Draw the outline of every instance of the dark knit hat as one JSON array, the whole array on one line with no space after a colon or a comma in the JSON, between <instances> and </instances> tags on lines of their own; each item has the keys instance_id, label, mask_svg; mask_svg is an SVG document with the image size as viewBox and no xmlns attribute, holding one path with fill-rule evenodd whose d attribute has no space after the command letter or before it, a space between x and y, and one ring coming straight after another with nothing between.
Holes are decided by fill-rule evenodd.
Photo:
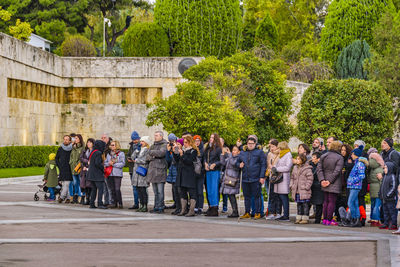
<instances>
[{"instance_id":1,"label":"dark knit hat","mask_svg":"<svg viewBox=\"0 0 400 267\"><path fill-rule=\"evenodd\" d=\"M168 136L168 141L173 142L175 142L177 139L176 135L172 133L171 132Z\"/></svg>"},{"instance_id":2,"label":"dark knit hat","mask_svg":"<svg viewBox=\"0 0 400 267\"><path fill-rule=\"evenodd\" d=\"M182 138L178 139L177 138L177 142L181 144L183 147L184 139Z\"/></svg>"},{"instance_id":3,"label":"dark knit hat","mask_svg":"<svg viewBox=\"0 0 400 267\"><path fill-rule=\"evenodd\" d=\"M356 155L357 157L361 157L364 147L365 146L361 145L360 146L352 151L352 153Z\"/></svg>"},{"instance_id":4,"label":"dark knit hat","mask_svg":"<svg viewBox=\"0 0 400 267\"><path fill-rule=\"evenodd\" d=\"M394 143L392 138L385 138L384 141L392 148Z\"/></svg>"},{"instance_id":5,"label":"dark knit hat","mask_svg":"<svg viewBox=\"0 0 400 267\"><path fill-rule=\"evenodd\" d=\"M131 135L131 139L134 140L139 140L140 138L139 134L135 131L133 131Z\"/></svg>"}]
</instances>

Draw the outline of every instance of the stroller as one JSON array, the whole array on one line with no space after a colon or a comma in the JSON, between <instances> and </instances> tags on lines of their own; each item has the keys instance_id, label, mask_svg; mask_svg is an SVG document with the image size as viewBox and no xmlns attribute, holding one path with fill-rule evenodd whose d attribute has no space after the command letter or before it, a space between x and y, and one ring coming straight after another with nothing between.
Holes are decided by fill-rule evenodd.
<instances>
[{"instance_id":1,"label":"stroller","mask_svg":"<svg viewBox=\"0 0 400 267\"><path fill-rule=\"evenodd\" d=\"M42 195L43 199L46 200L50 197L50 193L47 186L46 187L46 183L38 185L39 189L38 190L34 195L34 201L39 201L40 199L40 195ZM55 188L54 192L55 196L60 195L61 190L62 186L59 182L58 184Z\"/></svg>"}]
</instances>

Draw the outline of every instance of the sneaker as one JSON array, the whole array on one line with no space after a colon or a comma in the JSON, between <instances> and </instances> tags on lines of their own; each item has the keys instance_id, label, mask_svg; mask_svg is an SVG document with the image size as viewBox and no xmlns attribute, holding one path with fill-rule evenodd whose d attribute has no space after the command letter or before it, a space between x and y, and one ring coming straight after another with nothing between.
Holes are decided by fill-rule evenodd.
<instances>
[{"instance_id":1,"label":"sneaker","mask_svg":"<svg viewBox=\"0 0 400 267\"><path fill-rule=\"evenodd\" d=\"M336 226L339 224L335 221L333 220L331 221L327 221L327 224L326 225Z\"/></svg>"},{"instance_id":2,"label":"sneaker","mask_svg":"<svg viewBox=\"0 0 400 267\"><path fill-rule=\"evenodd\" d=\"M325 218L322 222L323 225L327 225L328 220L325 220Z\"/></svg>"},{"instance_id":3,"label":"sneaker","mask_svg":"<svg viewBox=\"0 0 400 267\"><path fill-rule=\"evenodd\" d=\"M397 230L398 229L396 225L392 225L387 229L392 230Z\"/></svg>"},{"instance_id":4,"label":"sneaker","mask_svg":"<svg viewBox=\"0 0 400 267\"><path fill-rule=\"evenodd\" d=\"M250 219L251 217L252 216L248 213L243 214L245 215L240 216L240 219Z\"/></svg>"},{"instance_id":5,"label":"sneaker","mask_svg":"<svg viewBox=\"0 0 400 267\"><path fill-rule=\"evenodd\" d=\"M388 229L388 225L382 224L384 225L379 226L379 229Z\"/></svg>"},{"instance_id":6,"label":"sneaker","mask_svg":"<svg viewBox=\"0 0 400 267\"><path fill-rule=\"evenodd\" d=\"M55 201L55 199L48 198L47 201L51 202Z\"/></svg>"},{"instance_id":7,"label":"sneaker","mask_svg":"<svg viewBox=\"0 0 400 267\"><path fill-rule=\"evenodd\" d=\"M275 215L273 214L269 214L266 218L266 220L273 220L275 217Z\"/></svg>"},{"instance_id":8,"label":"sneaker","mask_svg":"<svg viewBox=\"0 0 400 267\"><path fill-rule=\"evenodd\" d=\"M277 220L283 216L279 214L278 214L276 215L275 215L273 219L276 220Z\"/></svg>"},{"instance_id":9,"label":"sneaker","mask_svg":"<svg viewBox=\"0 0 400 267\"><path fill-rule=\"evenodd\" d=\"M255 220L261 219L261 214L260 213L256 213L254 217L252 218Z\"/></svg>"},{"instance_id":10,"label":"sneaker","mask_svg":"<svg viewBox=\"0 0 400 267\"><path fill-rule=\"evenodd\" d=\"M289 220L290 222L289 217L282 216L277 219L275 220L280 221L284 221L289 222Z\"/></svg>"}]
</instances>

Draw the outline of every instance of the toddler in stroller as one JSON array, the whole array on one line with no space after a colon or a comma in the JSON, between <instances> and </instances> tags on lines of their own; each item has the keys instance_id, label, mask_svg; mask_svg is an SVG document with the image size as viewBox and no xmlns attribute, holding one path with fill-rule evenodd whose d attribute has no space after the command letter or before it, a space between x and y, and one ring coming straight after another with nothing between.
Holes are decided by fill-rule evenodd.
<instances>
[{"instance_id":1,"label":"toddler in stroller","mask_svg":"<svg viewBox=\"0 0 400 267\"><path fill-rule=\"evenodd\" d=\"M45 169L43 182L44 180L45 184L41 185L37 185L39 186L39 190L35 193L34 200L37 201L39 200L39 193L44 193L44 199L46 199L49 201L54 201L57 193L59 194L60 192L61 187L58 182L59 169L56 165L55 159L56 155L55 153L51 153L49 156L49 162L46 164ZM47 196L47 192L49 192L50 196Z\"/></svg>"}]
</instances>

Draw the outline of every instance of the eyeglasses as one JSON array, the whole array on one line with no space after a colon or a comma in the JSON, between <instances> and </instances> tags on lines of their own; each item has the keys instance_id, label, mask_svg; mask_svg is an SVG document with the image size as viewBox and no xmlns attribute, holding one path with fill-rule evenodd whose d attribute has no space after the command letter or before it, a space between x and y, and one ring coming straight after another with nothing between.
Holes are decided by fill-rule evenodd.
<instances>
[{"instance_id":1,"label":"eyeglasses","mask_svg":"<svg viewBox=\"0 0 400 267\"><path fill-rule=\"evenodd\" d=\"M249 142L246 144L251 145L255 145L255 143L251 143Z\"/></svg>"},{"instance_id":2,"label":"eyeglasses","mask_svg":"<svg viewBox=\"0 0 400 267\"><path fill-rule=\"evenodd\" d=\"M115 144L111 144L110 146L115 146Z\"/></svg>"}]
</instances>

